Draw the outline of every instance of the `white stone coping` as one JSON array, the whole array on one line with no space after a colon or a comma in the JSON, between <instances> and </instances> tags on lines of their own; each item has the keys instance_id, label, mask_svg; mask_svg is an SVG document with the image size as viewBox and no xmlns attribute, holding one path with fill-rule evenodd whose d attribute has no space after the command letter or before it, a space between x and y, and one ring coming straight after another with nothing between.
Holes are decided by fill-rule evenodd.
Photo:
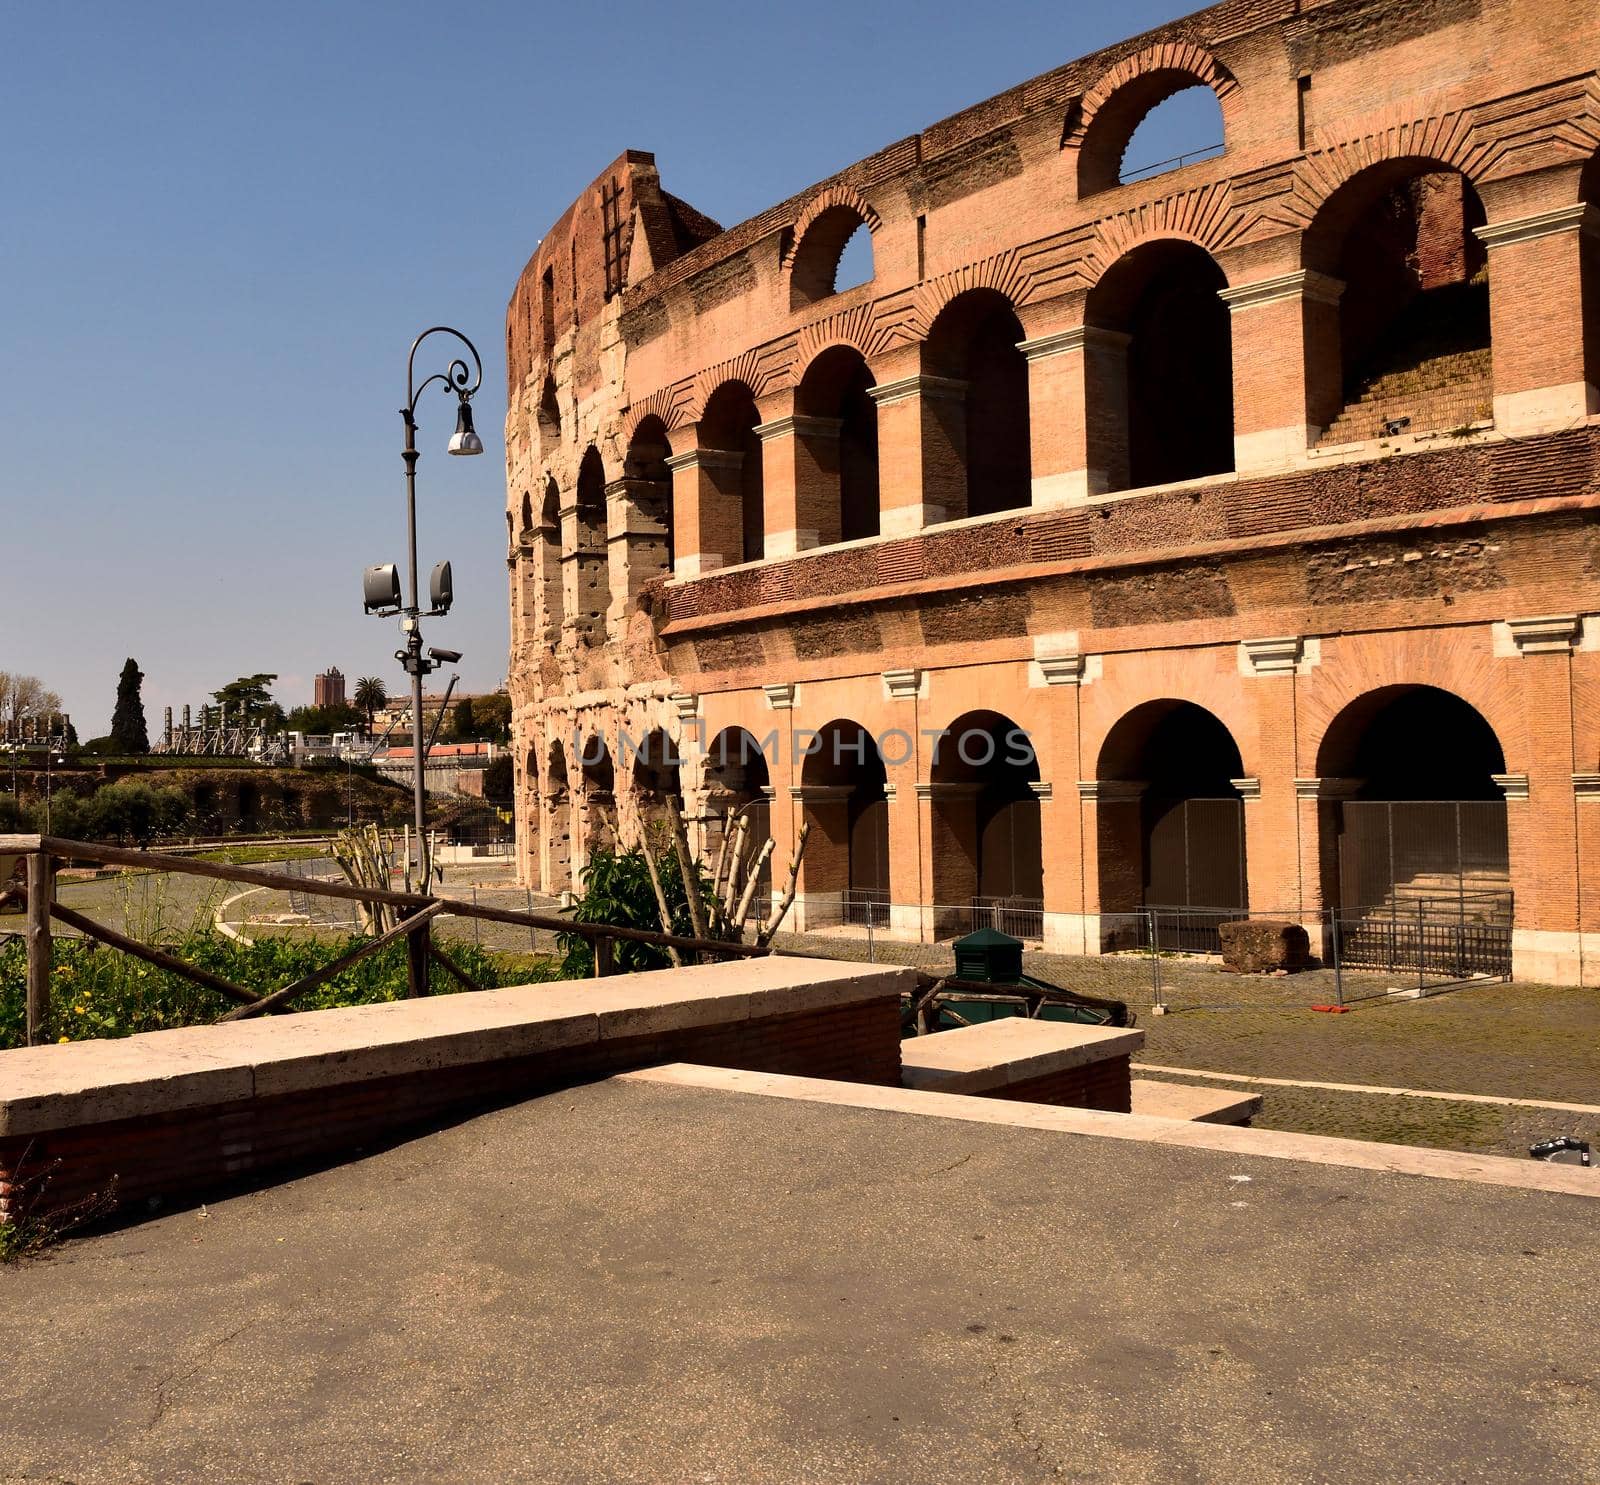
<instances>
[{"instance_id":1,"label":"white stone coping","mask_svg":"<svg viewBox=\"0 0 1600 1485\"><path fill-rule=\"evenodd\" d=\"M907 1039L901 1043L902 1085L912 1089L971 1094L988 1091L1138 1052L1146 1036L1142 1030L1012 1017Z\"/></svg>"},{"instance_id":2,"label":"white stone coping","mask_svg":"<svg viewBox=\"0 0 1600 1485\"><path fill-rule=\"evenodd\" d=\"M856 1004L915 988L912 969L785 956L740 959L711 965L447 995L0 1052L0 1138L363 1082L396 1075L457 1068L603 1042Z\"/></svg>"},{"instance_id":3,"label":"white stone coping","mask_svg":"<svg viewBox=\"0 0 1600 1485\"><path fill-rule=\"evenodd\" d=\"M1131 1113L1138 1115L1222 1124L1240 1124L1250 1119L1261 1110L1263 1100L1260 1094L1135 1078L1131 1082Z\"/></svg>"},{"instance_id":4,"label":"white stone coping","mask_svg":"<svg viewBox=\"0 0 1600 1485\"><path fill-rule=\"evenodd\" d=\"M862 1110L1045 1131L1071 1137L1095 1137L1357 1169L1600 1199L1600 1175L1591 1169L1532 1160L1150 1116L1074 1108L951 1093L879 1086L679 1063L622 1074L617 1080L785 1099Z\"/></svg>"}]
</instances>

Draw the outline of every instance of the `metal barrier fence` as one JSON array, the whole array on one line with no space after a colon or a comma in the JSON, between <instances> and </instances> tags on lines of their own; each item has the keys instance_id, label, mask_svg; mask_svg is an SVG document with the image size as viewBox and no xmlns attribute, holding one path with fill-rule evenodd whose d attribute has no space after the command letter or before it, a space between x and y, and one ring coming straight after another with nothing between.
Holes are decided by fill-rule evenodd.
<instances>
[{"instance_id":1,"label":"metal barrier fence","mask_svg":"<svg viewBox=\"0 0 1600 1485\"><path fill-rule=\"evenodd\" d=\"M883 893L842 893L797 898L783 935L787 949L913 965L939 974L953 971L953 941L980 928L996 928L1024 941L1028 972L1071 988L1149 1005L1238 1006L1341 1004L1418 995L1455 985L1511 978L1511 918L1509 898L1488 893L1476 906L1470 893L1443 902L1426 896L1382 911L1330 911L1306 920L1298 912L1153 906L1120 913L1076 914L1048 913L1036 902L978 897L957 905L891 903ZM1279 975L1233 971L1222 962L1223 925L1247 921L1285 923L1306 929L1310 958L1305 968Z\"/></svg>"}]
</instances>

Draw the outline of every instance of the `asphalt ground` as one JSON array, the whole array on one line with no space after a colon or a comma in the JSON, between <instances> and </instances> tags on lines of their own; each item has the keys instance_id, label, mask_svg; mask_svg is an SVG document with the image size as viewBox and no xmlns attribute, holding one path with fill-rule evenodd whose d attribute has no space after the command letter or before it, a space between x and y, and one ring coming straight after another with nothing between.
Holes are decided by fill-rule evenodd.
<instances>
[{"instance_id":1,"label":"asphalt ground","mask_svg":"<svg viewBox=\"0 0 1600 1485\"><path fill-rule=\"evenodd\" d=\"M0 1410L0 1478L9 1481L571 1481L830 1482L1589 1481L1600 1478L1599 1373L1587 1311L1595 1215L1589 1199L1270 1159L690 1089L606 1082L498 1111L347 1164L64 1245L47 1258L0 1271L7 1406Z\"/></svg>"}]
</instances>

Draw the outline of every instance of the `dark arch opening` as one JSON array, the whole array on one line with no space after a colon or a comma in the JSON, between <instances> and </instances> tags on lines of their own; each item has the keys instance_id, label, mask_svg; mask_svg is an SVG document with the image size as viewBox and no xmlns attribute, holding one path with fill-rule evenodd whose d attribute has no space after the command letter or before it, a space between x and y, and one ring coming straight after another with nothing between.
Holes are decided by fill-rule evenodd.
<instances>
[{"instance_id":1,"label":"dark arch opening","mask_svg":"<svg viewBox=\"0 0 1600 1485\"><path fill-rule=\"evenodd\" d=\"M1474 230L1486 221L1480 197L1464 175L1430 160L1386 161L1356 175L1324 203L1305 238L1306 265L1343 283L1336 313L1327 315L1326 339L1337 341L1337 386L1331 377L1313 414L1326 426L1320 442L1333 445L1400 433L1459 429L1493 417L1489 258Z\"/></svg>"},{"instance_id":2,"label":"dark arch opening","mask_svg":"<svg viewBox=\"0 0 1600 1485\"><path fill-rule=\"evenodd\" d=\"M1477 709L1450 692L1432 686L1404 685L1381 688L1353 700L1333 719L1318 749L1317 764L1323 797L1318 807L1323 899L1338 911L1346 962L1393 968L1395 960L1442 948L1460 973L1510 974L1510 934L1513 917L1505 795L1495 776L1506 773L1504 751L1492 727Z\"/></svg>"},{"instance_id":3,"label":"dark arch opening","mask_svg":"<svg viewBox=\"0 0 1600 1485\"><path fill-rule=\"evenodd\" d=\"M851 721L837 718L820 729L801 767L803 817L812 825L803 864L806 922L811 927L825 926L829 921L878 926L887 925L889 897L887 774L879 749L868 730Z\"/></svg>"},{"instance_id":4,"label":"dark arch opening","mask_svg":"<svg viewBox=\"0 0 1600 1485\"><path fill-rule=\"evenodd\" d=\"M1027 732L1001 713L979 709L957 719L937 740L931 771L933 832L932 851L936 931L942 936L989 926L1027 940L1043 937L1043 874L1038 761Z\"/></svg>"},{"instance_id":5,"label":"dark arch opening","mask_svg":"<svg viewBox=\"0 0 1600 1485\"><path fill-rule=\"evenodd\" d=\"M807 492L803 505L813 511L818 521L818 545L867 538L879 535L880 493L876 408L869 394L876 382L860 352L849 346L833 346L814 359L800 382L796 406L805 417L820 420L828 426L796 433L805 442L803 466L815 488Z\"/></svg>"},{"instance_id":6,"label":"dark arch opening","mask_svg":"<svg viewBox=\"0 0 1600 1485\"><path fill-rule=\"evenodd\" d=\"M1219 952L1219 923L1248 907L1243 796L1236 781L1243 776L1242 756L1229 730L1214 714L1191 702L1165 698L1136 706L1113 726L1101 748L1097 766L1100 793L1097 810L1100 909L1104 916L1157 908L1159 943L1193 952ZM1108 947L1143 943L1148 924L1119 924L1113 919L1101 929Z\"/></svg>"},{"instance_id":7,"label":"dark arch opening","mask_svg":"<svg viewBox=\"0 0 1600 1485\"><path fill-rule=\"evenodd\" d=\"M582 777L585 857L590 859L598 851L616 849L615 788L615 772L610 750L604 738L598 734L591 734L582 739L579 758Z\"/></svg>"},{"instance_id":8,"label":"dark arch opening","mask_svg":"<svg viewBox=\"0 0 1600 1485\"><path fill-rule=\"evenodd\" d=\"M547 375L543 381L537 411L537 420L542 437L552 441L560 437L560 417L558 397L553 377Z\"/></svg>"},{"instance_id":9,"label":"dark arch opening","mask_svg":"<svg viewBox=\"0 0 1600 1485\"><path fill-rule=\"evenodd\" d=\"M1008 300L996 291L979 289L958 295L941 311L929 333L925 361L931 373L963 383L958 400L936 399L930 406L942 418L947 408L959 409L959 416L944 430L958 467L964 471L964 485L947 504L947 520L1026 507L1031 503L1031 462L1027 363L1017 344L1024 338L1023 328Z\"/></svg>"},{"instance_id":10,"label":"dark arch opening","mask_svg":"<svg viewBox=\"0 0 1600 1485\"><path fill-rule=\"evenodd\" d=\"M608 597L607 524L604 467L597 449L592 445L587 448L580 464L576 504L577 545L575 554L577 579L574 616L581 637L588 643L597 644L603 641Z\"/></svg>"},{"instance_id":11,"label":"dark arch opening","mask_svg":"<svg viewBox=\"0 0 1600 1485\"><path fill-rule=\"evenodd\" d=\"M564 586L562 570L562 545L559 489L553 477L546 484L541 506L539 525L537 532L540 594L543 610L543 624L546 643L552 646L560 642L564 623Z\"/></svg>"},{"instance_id":12,"label":"dark arch opening","mask_svg":"<svg viewBox=\"0 0 1600 1485\"><path fill-rule=\"evenodd\" d=\"M545 788L543 792L544 819L542 833L543 852L542 873L543 891L554 896L571 890L571 814L567 762L564 746L558 739L553 739L549 747Z\"/></svg>"},{"instance_id":13,"label":"dark arch opening","mask_svg":"<svg viewBox=\"0 0 1600 1485\"><path fill-rule=\"evenodd\" d=\"M861 216L853 207L840 204L820 213L810 224L796 248L790 275L791 307L798 308L870 280L874 275L871 234ZM851 260L845 262L847 249Z\"/></svg>"},{"instance_id":14,"label":"dark arch opening","mask_svg":"<svg viewBox=\"0 0 1600 1485\"><path fill-rule=\"evenodd\" d=\"M761 420L752 391L743 382L733 381L721 384L708 400L700 425L700 447L733 456L723 467L709 470L716 491L712 509L701 513L702 546L729 563L758 561L763 557L765 523L761 442L755 431Z\"/></svg>"},{"instance_id":15,"label":"dark arch opening","mask_svg":"<svg viewBox=\"0 0 1600 1485\"><path fill-rule=\"evenodd\" d=\"M652 415L641 420L630 441L624 468L630 511L628 548L630 587L637 591L637 584L671 574L675 557L675 545L671 473L667 463L673 451L664 420Z\"/></svg>"},{"instance_id":16,"label":"dark arch opening","mask_svg":"<svg viewBox=\"0 0 1600 1485\"><path fill-rule=\"evenodd\" d=\"M663 727L651 730L638 744L632 767L633 788L641 804L648 809L659 809L670 797L682 805L681 776L682 759L675 744ZM625 734L622 745L625 758L629 743Z\"/></svg>"},{"instance_id":17,"label":"dark arch opening","mask_svg":"<svg viewBox=\"0 0 1600 1485\"><path fill-rule=\"evenodd\" d=\"M1144 487L1227 472L1234 468L1234 426L1230 314L1219 293L1227 281L1213 258L1196 244L1170 239L1143 244L1113 264L1088 296L1089 324L1107 333L1086 362L1090 406L1103 410L1091 432L1090 463L1105 491Z\"/></svg>"},{"instance_id":18,"label":"dark arch opening","mask_svg":"<svg viewBox=\"0 0 1600 1485\"><path fill-rule=\"evenodd\" d=\"M1195 159L1225 152L1226 138L1221 109L1212 88L1187 71L1167 68L1141 74L1116 91L1095 113L1078 152L1078 193L1080 198L1110 189L1124 182L1178 167L1173 157L1193 153ZM1209 108L1200 93L1210 96Z\"/></svg>"},{"instance_id":19,"label":"dark arch opening","mask_svg":"<svg viewBox=\"0 0 1600 1485\"><path fill-rule=\"evenodd\" d=\"M742 873L747 874L761 847L771 834L771 796L769 761L753 734L742 728L729 727L718 734L708 750L705 767L708 856L714 860L733 821L742 814L749 820L742 857ZM770 859L762 863L756 901L770 902L772 866Z\"/></svg>"}]
</instances>

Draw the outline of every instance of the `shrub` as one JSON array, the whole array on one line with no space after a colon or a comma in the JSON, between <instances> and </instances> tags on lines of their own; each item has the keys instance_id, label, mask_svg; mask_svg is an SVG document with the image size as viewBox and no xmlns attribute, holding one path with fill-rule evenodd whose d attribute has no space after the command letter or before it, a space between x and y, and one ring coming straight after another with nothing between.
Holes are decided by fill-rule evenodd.
<instances>
[{"instance_id":1,"label":"shrub","mask_svg":"<svg viewBox=\"0 0 1600 1485\"><path fill-rule=\"evenodd\" d=\"M603 849L595 851L582 875L584 893L569 912L578 923L599 923L659 932L663 926L644 854L637 849L622 854ZM684 886L674 851L657 852L657 861L674 933L690 936L692 932ZM613 963L618 972L667 968L672 962L665 948L627 940L613 940ZM562 934L557 939L564 953L561 970L565 978L587 977L593 973L593 951L587 939L575 934Z\"/></svg>"}]
</instances>

